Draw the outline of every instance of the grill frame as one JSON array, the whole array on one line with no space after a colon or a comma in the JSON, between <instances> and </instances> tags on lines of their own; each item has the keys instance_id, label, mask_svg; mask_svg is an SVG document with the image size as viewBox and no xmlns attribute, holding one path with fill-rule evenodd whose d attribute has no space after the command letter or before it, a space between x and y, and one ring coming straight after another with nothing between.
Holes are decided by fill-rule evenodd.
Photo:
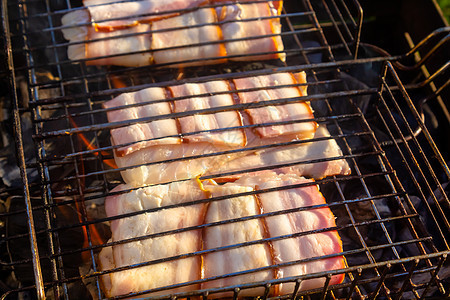
<instances>
[{"instance_id":1,"label":"grill frame","mask_svg":"<svg viewBox=\"0 0 450 300\"><path fill-rule=\"evenodd\" d=\"M55 205L52 200L52 189L51 184L55 183L48 179L50 171L47 165L50 162L44 157L46 156L44 143L40 142L42 146L37 149L38 164L27 164L25 161L25 156L21 140L22 132L20 121L20 112L25 110L19 106L19 101L14 74L19 71L23 71L19 68L14 68L13 53L9 52L9 69L12 75L10 84L14 97L15 111L15 128L16 132L19 157L19 163L22 170L25 174L27 168L38 168L43 183L41 187L44 206L33 207L30 198L29 185L26 180L27 176L23 176L24 180L24 193L27 206L26 211L28 213L29 229L31 239L33 255L32 260L35 264L37 282L35 287L27 287L10 293L14 293L25 290L37 288L39 298L45 296L44 285L41 272L36 237L37 231L33 223L33 213L38 209L43 209L46 215L48 229L44 231L47 235L52 258L52 265L53 273L56 277L51 285L53 285L54 295L63 295L67 297L67 288L66 283L72 280L64 278L64 271L61 272L61 265L63 265L61 250L59 247L57 227L51 226ZM330 287L327 282L321 291L324 298L330 290L334 290L345 287L349 287L351 291L358 288L362 281L358 282L359 274L366 270L380 270L380 278L376 287L370 296L374 298L382 289L387 297L389 294L388 290L385 286L385 279L390 278L389 270L396 265L402 265L405 273L409 279L405 280L402 290L407 289L407 283L416 272L423 272L423 270L415 270L422 260L428 261L430 271L432 278L427 282L428 286L432 285L434 281L438 282L437 277L438 270L443 266L449 252L447 246L447 251L443 251L430 254L414 256L403 259L396 259L385 262L376 262L369 264L348 268L337 272L333 271L322 274L316 274L298 277L296 280L306 279L321 276L329 276L333 274L341 272L346 273L348 277L352 278L351 282L336 286ZM379 89L368 89L361 91L346 91L335 96L339 97L346 96L353 96L359 93L366 93L381 92L382 86L389 91L391 89L400 91L402 95L401 99L407 101L408 105L413 109L414 105L408 95L406 88L396 76L395 70L388 61L385 66L385 72L391 74L394 78L397 84L392 87L382 82ZM302 65L301 68L307 70L315 71L325 68L333 69L338 72L343 68L357 64L371 63L376 62L382 62L391 60L395 62L405 57L387 57L373 59L361 59L357 61L333 61L328 63L310 64ZM30 64L32 66L25 69L33 82L29 82L30 89L29 91L31 98L36 97L35 104L32 100L29 104L36 105L33 109L35 119L39 115L40 111L38 102L42 103L36 88L43 87L45 88L47 84L36 84L35 67ZM89 229L89 225L97 223L86 219L78 226L87 228L89 245L86 249L77 249L74 251L88 251L95 266L94 251L98 247L93 244L90 237ZM101 151L107 151L113 149L105 147L98 147L98 149L85 151L77 151L74 144L72 144L73 153L78 153L77 156L82 155L88 155L98 151L101 157ZM83 175L77 172L75 178L79 184L79 193L82 197L85 193L82 181ZM110 88L107 92L99 91L100 96L106 96L128 90ZM435 148L434 144L424 125L418 122L428 138L428 142ZM8 14L4 12L4 25L7 31L9 27ZM238 296L239 289L247 287L244 284L243 286L231 287L230 290L235 290L235 296ZM40 130L36 130L35 139L41 142L41 138L45 138L40 132ZM378 148L379 154L383 153L383 148L382 143L373 143ZM74 128L69 130L69 134L72 135L83 130ZM97 278L96 284L99 291L100 284L98 278L99 274L104 274L97 272L93 277ZM419 88L420 84L407 86L409 91ZM303 295L310 294L318 291L311 291L307 293L299 293L297 288L293 294ZM403 264L412 263L411 269L407 270ZM341 130L340 135L333 135L334 138L340 138L345 135ZM286 67L282 70L298 69L297 65L292 67ZM430 260L435 258L438 259L438 263L433 265ZM281 280L275 280L272 282L267 282L263 285L271 284L275 284ZM444 163L440 166L448 173L448 168ZM405 58L418 51L414 48ZM323 93L322 98L327 99L331 96ZM392 144L399 144L397 139L392 139ZM356 157L348 154L345 158L352 159ZM12 50L14 48L7 44L7 48ZM90 97L95 97L96 94L89 93ZM359 42L356 42L354 47L358 48ZM392 243L389 243L388 247L394 247ZM6 40L8 44L9 35L7 35ZM407 139L403 137L403 144ZM74 203L70 201L62 204ZM362 121L367 122L363 116ZM40 126L38 121L35 126ZM327 44L325 35L324 37L325 43ZM385 161L389 166L389 160ZM61 273L63 278L59 279ZM354 165L359 166L355 161ZM356 32L361 32L359 28ZM110 188L106 186L106 191ZM442 185L439 189L443 190ZM353 294L350 291L349 296ZM356 274L355 278L352 273ZM4 0L2 4L6 4ZM394 179L398 180L394 175ZM4 217L8 217L7 213ZM136 86L131 89L136 89ZM67 115L70 115L67 110ZM382 220L379 215L379 220Z\"/></svg>"}]
</instances>

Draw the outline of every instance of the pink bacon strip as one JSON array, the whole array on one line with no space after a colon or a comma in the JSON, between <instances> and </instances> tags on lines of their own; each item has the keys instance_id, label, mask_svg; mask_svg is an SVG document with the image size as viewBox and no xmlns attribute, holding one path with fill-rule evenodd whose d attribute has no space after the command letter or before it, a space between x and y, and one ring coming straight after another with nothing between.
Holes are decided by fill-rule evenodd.
<instances>
[{"instance_id":1,"label":"pink bacon strip","mask_svg":"<svg viewBox=\"0 0 450 300\"><path fill-rule=\"evenodd\" d=\"M212 81L204 83L179 85L170 87L173 97L183 97L190 96L190 98L178 100L174 102L174 107L175 113L192 111L234 105L233 97L230 93L214 94L229 91L229 84L225 81ZM179 118L182 133L186 133L243 126L240 114L236 111L225 111L216 113L204 114L200 114ZM243 130L239 129L220 132L209 132L192 135L188 135L184 138L189 142L208 142L214 144L234 147L245 146L246 142ZM209 94L212 96L206 97L195 97L202 94Z\"/></svg>"},{"instance_id":2,"label":"pink bacon strip","mask_svg":"<svg viewBox=\"0 0 450 300\"><path fill-rule=\"evenodd\" d=\"M275 73L275 74L235 79L233 81L238 91L247 89L258 88L258 90L238 93L239 97L241 103L248 104L280 99L292 100L292 98L304 96L300 88L294 86L302 82L297 81L296 76L289 73ZM249 115L251 124L261 124L275 122L300 120L313 118L313 113L311 107L305 102L300 101L281 105L270 105L258 108L253 108L249 107L246 111ZM265 126L256 128L256 132L263 138L270 138L289 135L294 135L301 139L313 137L317 124L313 121L307 122L294 123L283 125L277 125ZM266 87L284 86L282 85L293 85L292 87L283 87L272 89Z\"/></svg>"},{"instance_id":3,"label":"pink bacon strip","mask_svg":"<svg viewBox=\"0 0 450 300\"><path fill-rule=\"evenodd\" d=\"M285 60L285 53L276 53L284 49L283 43L280 36L281 30L280 20L277 18L270 18L279 15L279 11L270 3L263 2L259 3L243 4L237 3L216 8L217 14L222 25L223 39L229 41L225 43L227 55L237 57L230 57L230 60L243 61L250 60L257 60L278 59ZM247 56L247 54L254 54L262 52L275 52L275 53ZM266 20L258 20L258 18L269 18ZM256 19L252 21L245 20Z\"/></svg>"},{"instance_id":4,"label":"pink bacon strip","mask_svg":"<svg viewBox=\"0 0 450 300\"><path fill-rule=\"evenodd\" d=\"M217 25L211 25L217 22L216 11L212 8L204 8L195 11L186 13L181 15L158 21L152 23L152 29L153 31L151 48L153 52L154 60L155 64L166 64L191 60L196 61L169 65L172 67L183 67L210 64L226 63L226 58L222 58L227 55L225 47L222 43L214 43L222 39L222 29ZM193 27L200 24L205 24L205 26ZM219 59L203 60L207 58L217 58ZM195 44L205 44L197 46ZM179 48L181 46L189 46Z\"/></svg>"},{"instance_id":5,"label":"pink bacon strip","mask_svg":"<svg viewBox=\"0 0 450 300\"><path fill-rule=\"evenodd\" d=\"M111 136L115 145L125 144L135 142L139 142L128 146L120 147L117 151L121 156L130 154L141 149L156 145L163 145L180 144L181 140L177 137L166 137L169 136L175 136L179 134L176 121L168 118L169 119L158 120L146 123L139 123L113 129L111 129ZM108 109L116 107L125 106L126 108L108 111L107 115L109 122L115 122L135 120L141 118L172 114L171 108L168 102L164 102L152 103L152 102L166 99L166 92L164 88L154 87L156 88L149 88L136 92L122 94L110 101L106 102L103 106ZM149 104L138 106L132 106L141 103L147 103Z\"/></svg>"}]
</instances>

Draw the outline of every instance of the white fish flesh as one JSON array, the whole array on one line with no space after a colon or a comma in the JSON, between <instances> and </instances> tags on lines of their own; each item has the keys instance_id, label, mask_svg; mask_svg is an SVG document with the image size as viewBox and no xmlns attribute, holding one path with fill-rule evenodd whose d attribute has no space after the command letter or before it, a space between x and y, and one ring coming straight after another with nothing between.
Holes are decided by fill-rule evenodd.
<instances>
[{"instance_id":1,"label":"white fish flesh","mask_svg":"<svg viewBox=\"0 0 450 300\"><path fill-rule=\"evenodd\" d=\"M346 160L341 158L343 154L335 140L331 138L328 130L322 125L317 128L314 138L311 142L294 145L275 147L257 151L245 156L234 159L225 163L218 169L211 169L204 175L214 175L222 177L221 181L226 180L231 180L241 176L238 172L244 172L250 169L266 167L274 167L285 164L296 164L288 167L277 168L277 172L290 173L294 173L299 175L316 179L321 179L328 176L339 175L349 175L351 170ZM239 174L222 176L219 174L229 172L236 172ZM331 139L322 140L325 136ZM317 162L311 163L311 161L317 160Z\"/></svg>"},{"instance_id":2,"label":"white fish flesh","mask_svg":"<svg viewBox=\"0 0 450 300\"><path fill-rule=\"evenodd\" d=\"M144 185L164 183L197 177L205 173L207 170L219 168L222 164L236 157L236 154L226 154L214 155L231 149L230 148L205 142L197 143L184 143L172 145L161 145L144 148L124 156L119 156L115 155L115 162L119 168L126 168L120 172L123 180L127 183L136 187ZM206 155L213 155L215 156L204 156Z\"/></svg>"}]
</instances>

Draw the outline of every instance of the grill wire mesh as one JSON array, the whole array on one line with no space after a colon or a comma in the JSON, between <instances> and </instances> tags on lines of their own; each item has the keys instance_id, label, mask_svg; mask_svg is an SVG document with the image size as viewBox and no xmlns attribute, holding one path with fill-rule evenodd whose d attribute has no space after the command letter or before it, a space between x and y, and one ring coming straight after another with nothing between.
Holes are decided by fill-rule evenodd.
<instances>
[{"instance_id":1,"label":"grill wire mesh","mask_svg":"<svg viewBox=\"0 0 450 300\"><path fill-rule=\"evenodd\" d=\"M102 202L121 181L120 170L111 166L114 146L110 146L109 129L128 124L109 124L102 104L121 93L153 86L169 86L177 82L201 82L211 79L226 79L288 71L303 71L307 72L308 96L300 100L309 100L314 110L314 121L327 127L342 150L343 156L328 158L332 160L346 159L351 168L351 175L329 177L316 181L336 218L337 226L326 231L337 230L343 241L343 253L349 266L345 269L197 292L166 296L172 299L197 296L213 297L216 292L230 291L235 299L248 288L264 287L267 297L271 287L287 281L295 283L291 294L274 298L293 298L302 296L321 299L379 298L408 299L432 295L449 295L448 282L449 225L448 214L450 203L448 197L449 170L424 124L422 111L417 111L409 94L422 89L435 98L447 88L448 81L430 92L430 81L402 84L394 66L384 56L352 60L358 55L362 13L357 2L341 0L286 2L281 17L287 60L285 64L277 61L227 63L223 65L178 69L161 68L157 65L133 68L91 66L84 60L72 62L67 57L67 42L61 34L61 16L82 5L74 1L3 1L3 15L8 16L13 60L17 106L14 110L22 126L15 131L23 140L23 147L17 150L23 154L28 182L25 186L25 199L20 190L6 191L6 209L2 214L4 237L1 248L10 255L2 261L3 270L12 270L22 284L2 295L8 299L38 294L50 298L78 299L86 297L103 298L101 275L119 271L124 268L102 271L98 265L97 255L102 248L148 238L142 237L124 241L106 242L110 236L109 221L127 216L106 218ZM298 290L302 281L318 277L326 279L323 288L306 291ZM331 275L345 274L344 283L330 286ZM433 75L433 79L443 78L448 71L448 64ZM298 99L281 99L281 104ZM288 145L272 144L261 148ZM125 267L134 268L154 262ZM295 164L306 164L312 161L299 161Z\"/></svg>"}]
</instances>

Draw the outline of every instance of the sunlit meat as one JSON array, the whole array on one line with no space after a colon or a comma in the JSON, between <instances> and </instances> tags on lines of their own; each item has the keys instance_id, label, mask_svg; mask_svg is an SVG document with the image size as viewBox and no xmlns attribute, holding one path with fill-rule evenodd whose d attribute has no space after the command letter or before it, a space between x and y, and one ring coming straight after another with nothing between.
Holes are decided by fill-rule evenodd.
<instances>
[{"instance_id":1,"label":"sunlit meat","mask_svg":"<svg viewBox=\"0 0 450 300\"><path fill-rule=\"evenodd\" d=\"M114 145L120 145L139 141L140 142L116 149L121 156L129 154L140 149L156 145L181 144L181 139L176 135L179 135L177 125L175 120L167 117L163 119L149 122L143 122L113 129L110 131ZM165 101L153 103L153 102L166 99L166 92L164 88L155 87L141 90L137 92L126 93L122 94L110 101L104 103L104 107L108 109L120 107L125 107L122 109L108 111L107 115L109 122L133 121L142 118L146 118L156 116L167 116L172 113L169 103Z\"/></svg>"},{"instance_id":2,"label":"sunlit meat","mask_svg":"<svg viewBox=\"0 0 450 300\"><path fill-rule=\"evenodd\" d=\"M233 0L167 0L163 1L159 0L142 0L138 1L134 0L84 0L83 3L90 13L91 20L98 29L105 30L109 30L133 26L139 23L146 23L161 19L168 18L180 14L185 13L185 10L212 4L229 3ZM268 1L276 9L281 7L283 1ZM253 1L251 0L240 0L240 2Z\"/></svg>"},{"instance_id":3,"label":"sunlit meat","mask_svg":"<svg viewBox=\"0 0 450 300\"><path fill-rule=\"evenodd\" d=\"M116 28L120 28L132 26L143 22L149 22L163 18L166 18L178 14L177 10L183 10L189 8L196 7L209 1L207 0L167 0L163 1L159 0L126 1L116 0L84 0L83 3L85 7L89 10L92 20L98 28L106 29L110 30Z\"/></svg>"},{"instance_id":4,"label":"sunlit meat","mask_svg":"<svg viewBox=\"0 0 450 300\"><path fill-rule=\"evenodd\" d=\"M68 56L70 60L86 60L86 64L99 65L114 65L134 67L155 64L162 64L168 67L183 67L223 63L229 60L245 61L250 60L285 59L284 49L280 34L282 30L279 17L282 1L270 1L262 3L239 3L217 0L212 1L194 0L190 1L182 0L159 1L151 0L134 1L88 0L83 2L87 8L71 11L61 18L63 36L69 41ZM269 54L256 54L274 52ZM207 5L212 7L201 7Z\"/></svg>"},{"instance_id":5,"label":"sunlit meat","mask_svg":"<svg viewBox=\"0 0 450 300\"><path fill-rule=\"evenodd\" d=\"M344 256L334 255L342 252L342 242L337 232L328 230L318 233L312 233L312 231L323 229L333 229L336 225L334 215L326 205L326 201L315 185L298 187L270 192L264 192L257 195L264 213L279 212L290 209L303 208L303 210L268 217L264 219L270 237L284 236L303 232L302 236L282 239L271 242L273 252L274 264L279 264L301 260L316 258L329 255L333 257L316 259L308 262L294 264L290 266L281 267L277 269L277 278L283 278L345 268ZM260 173L256 176L245 176L238 180L235 184L255 186L257 190L262 190L310 183L314 182L294 175L278 175L273 172L268 171ZM322 287L325 281L324 277L301 281L300 290L307 290ZM286 283L281 285L277 293L282 294L292 293L295 283ZM345 275L337 275L332 277L330 284L337 284L343 281Z\"/></svg>"},{"instance_id":6,"label":"sunlit meat","mask_svg":"<svg viewBox=\"0 0 450 300\"><path fill-rule=\"evenodd\" d=\"M185 140L189 142L208 142L215 145L242 146L246 144L244 133L242 129L235 129L218 132L207 132L191 135L185 134L199 131L205 131L238 127L242 126L242 122L240 114L234 110L230 110L213 113L204 113L178 118ZM224 81L212 81L204 83L179 85L170 87L173 97L188 97L190 98L174 100L174 113L189 112L194 112L199 110L223 107L230 107L234 105L233 97L228 91L230 90L228 82ZM200 98L196 95L209 95Z\"/></svg>"},{"instance_id":7,"label":"sunlit meat","mask_svg":"<svg viewBox=\"0 0 450 300\"><path fill-rule=\"evenodd\" d=\"M345 268L345 262L342 254L342 243L335 228L334 216L314 182L292 174L288 175L267 171L252 175L246 175L234 182L219 185L212 181L198 183L194 180L142 188L130 191L131 185L121 185L110 192L128 191L124 193L107 197L105 204L107 217L124 216L111 221L112 242L121 243L103 249L99 255L101 271L132 266L129 270L115 271L102 276L103 287L108 297L202 280L201 284L194 283L153 293L150 291L147 295L166 294L199 289L218 288L292 277ZM286 295L292 293L296 283L286 283L272 286L269 291L270 296ZM300 291L322 287L325 277L301 281ZM265 287L242 289L239 295L252 297L264 295ZM232 292L211 293L211 298L222 298L232 296ZM344 275L331 276L330 284L338 284L344 279ZM211 198L208 202L194 204L188 202ZM257 217L268 212L275 215L264 217ZM202 256L186 254L203 251ZM186 231L174 233L168 231L183 229ZM188 257L180 258L175 257L184 254ZM201 228L189 228L202 225L207 225Z\"/></svg>"},{"instance_id":8,"label":"sunlit meat","mask_svg":"<svg viewBox=\"0 0 450 300\"><path fill-rule=\"evenodd\" d=\"M242 173L252 169L274 167L281 166L285 164L293 164L292 166L279 168L276 170L286 173L294 173L302 176L311 177L315 179L321 179L328 176L337 175L346 175L350 174L350 168L346 160L341 158L343 153L335 140L331 138L329 133L325 126L319 126L316 131L314 138L311 142L270 148L254 152L248 155L234 159L224 164L219 169L210 169L206 175L217 175L226 180L240 177ZM232 173L236 171L236 174L224 175L219 174Z\"/></svg>"},{"instance_id":9,"label":"sunlit meat","mask_svg":"<svg viewBox=\"0 0 450 300\"><path fill-rule=\"evenodd\" d=\"M281 30L280 19L275 17L279 15L279 12L272 2L262 2L260 3L243 4L237 3L216 8L218 17L220 21L224 39L227 53L230 57L230 60L239 60L243 61L250 60L257 60L278 59L285 60L285 54L277 51L283 51L284 47L280 36ZM268 52L268 54L256 54Z\"/></svg>"},{"instance_id":10,"label":"sunlit meat","mask_svg":"<svg viewBox=\"0 0 450 300\"><path fill-rule=\"evenodd\" d=\"M295 140L313 138L316 126L309 103L297 100L303 93L296 78L304 79L304 72L296 74L284 73L235 80L237 89L257 89L257 91L232 93L230 81L213 81L202 83L191 83L164 88L151 88L138 92L121 95L103 105L108 109L109 122L123 122L114 124L111 132L113 144L119 147L115 154L118 168L128 168L121 173L126 183L138 185L145 184L155 184L196 177L210 170L218 170L224 164L232 160L254 152L244 151L208 156L214 153ZM267 100L266 94L272 102L291 96L296 102L280 105L272 105L255 109L236 109L234 105L250 105ZM269 122L287 122L297 122L286 125L263 125ZM147 118L160 116L164 120L146 121ZM181 114L176 117L170 113ZM292 156L299 151L292 151ZM275 112L268 115L268 111Z\"/></svg>"},{"instance_id":11,"label":"sunlit meat","mask_svg":"<svg viewBox=\"0 0 450 300\"><path fill-rule=\"evenodd\" d=\"M195 181L184 182L143 188L126 193L107 197L105 204L107 216L110 217L152 209L158 210L111 221L112 242L120 241L133 238L144 237L141 241L128 242L103 249L99 256L102 270L106 270L133 265L195 252L201 250L201 229L163 235L156 237L144 238L146 236L203 224L205 211L205 205L201 204L181 206L174 208L164 208L171 205L176 205L205 198L206 194L200 189ZM102 276L106 295L110 297L176 284L199 280L201 275L201 256L192 256L187 258L170 259L164 262L143 266ZM180 292L199 288L197 284L152 293L152 295ZM129 190L131 186L121 185L112 191Z\"/></svg>"},{"instance_id":12,"label":"sunlit meat","mask_svg":"<svg viewBox=\"0 0 450 300\"><path fill-rule=\"evenodd\" d=\"M265 243L259 243L227 250L220 250L204 255L204 277L206 278L267 267L272 264L272 258L270 253L269 246ZM260 219L253 219L244 221L236 222L205 228L203 236L203 245L206 250L259 240L265 238L265 232L263 224ZM218 201L211 202L208 207L205 220L205 223L210 223L229 220L251 216L260 214L260 209L254 195L232 197ZM206 282L202 286L202 288L214 288L270 280L274 278L274 271L270 269ZM241 186L234 184L227 184L224 186L217 186L209 185L204 187L210 192L212 197L217 197L241 193L252 192L254 189L248 186ZM243 290L240 296L249 296L260 295L264 293L264 288ZM214 294L215 297L231 296L233 294Z\"/></svg>"},{"instance_id":13,"label":"sunlit meat","mask_svg":"<svg viewBox=\"0 0 450 300\"><path fill-rule=\"evenodd\" d=\"M149 51L151 42L150 25L146 24L142 24L125 29L108 32L97 31L94 26L85 25L81 25L89 22L89 16L85 10L76 10L65 15L62 19L63 26L76 26L62 29L65 38L71 42L68 48L68 58L71 60L86 60L86 64L93 65L114 65L134 67L148 65L151 63L152 57ZM135 52L141 53L129 54Z\"/></svg>"},{"instance_id":14,"label":"sunlit meat","mask_svg":"<svg viewBox=\"0 0 450 300\"><path fill-rule=\"evenodd\" d=\"M197 60L190 63L188 62L170 66L186 66L221 63L227 60L219 58L226 56L226 51L223 43L216 43L222 39L222 29L217 25L217 17L214 8L206 8L190 12L166 19L153 22L152 27L153 32L151 49L152 47L154 58L155 63L160 64L174 63L191 60ZM216 58L220 59L212 60L203 60L207 58ZM202 43L208 45L197 45Z\"/></svg>"},{"instance_id":15,"label":"sunlit meat","mask_svg":"<svg viewBox=\"0 0 450 300\"><path fill-rule=\"evenodd\" d=\"M304 78L304 75L287 73L276 73L268 75L241 78L232 80L238 91L248 89L259 89L252 91L238 92L239 98L241 103L248 104L246 111L252 124L263 124L275 122L294 122L283 125L269 125L257 127L255 131L263 138L269 138L294 135L298 138L309 138L313 137L317 125L314 121L310 121L313 117L313 113L308 103L297 99L298 97L305 96L297 85L304 82L299 82L298 78ZM252 109L252 105L267 101L273 101L278 100L289 102L288 104L278 103L274 104L269 103L262 107ZM281 87L286 85L288 87Z\"/></svg>"}]
</instances>

